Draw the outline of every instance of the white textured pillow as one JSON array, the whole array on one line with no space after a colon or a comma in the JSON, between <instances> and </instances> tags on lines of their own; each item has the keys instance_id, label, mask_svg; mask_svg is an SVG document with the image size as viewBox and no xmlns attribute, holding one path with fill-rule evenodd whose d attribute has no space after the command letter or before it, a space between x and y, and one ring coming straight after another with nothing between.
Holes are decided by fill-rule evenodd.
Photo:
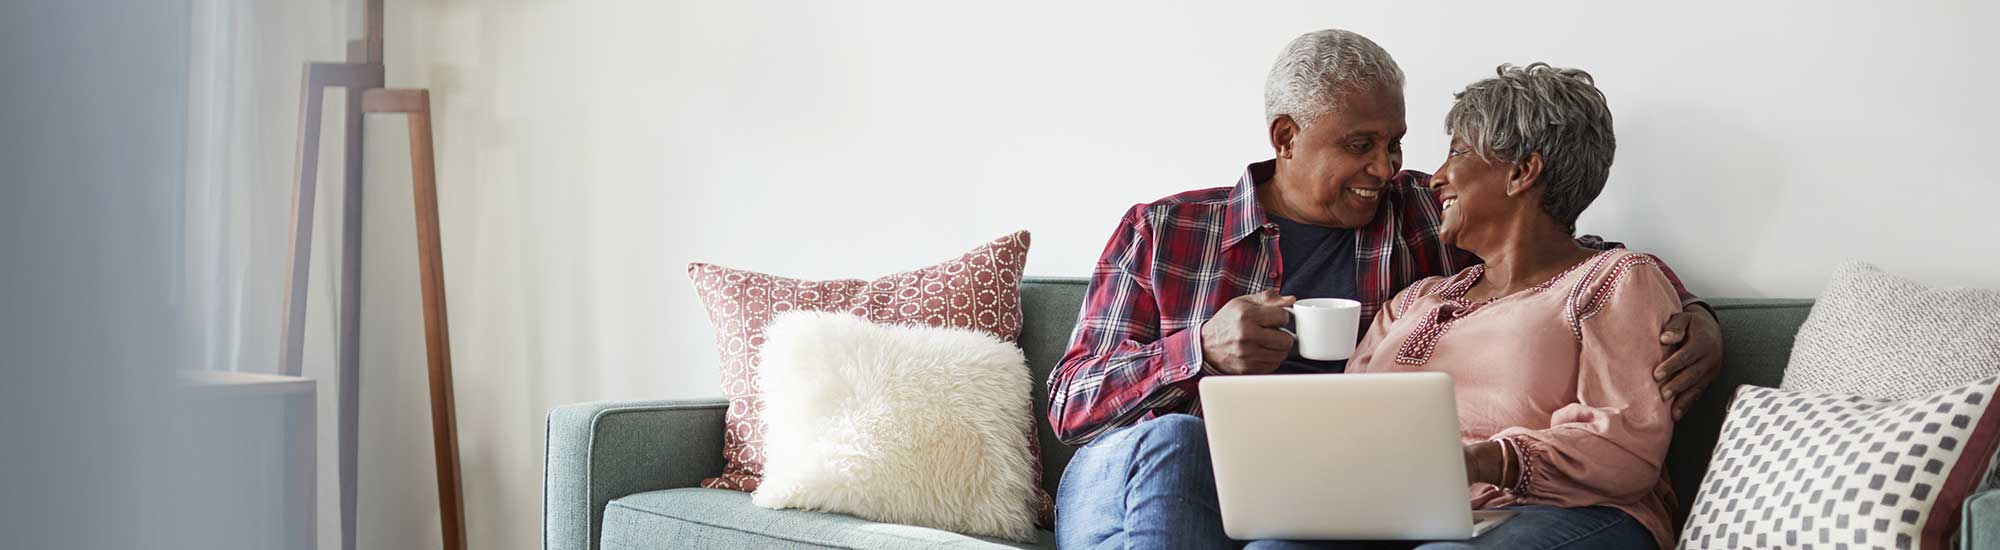
<instances>
[{"instance_id":1,"label":"white textured pillow","mask_svg":"<svg viewBox=\"0 0 2000 550\"><path fill-rule=\"evenodd\" d=\"M1031 416L1030 376L1022 350L990 335L969 330L875 324L848 313L794 312L781 315L768 324L757 378L764 398L766 459L763 481L751 499L758 506L836 512L863 518L1022 541L1034 541L1034 459L1026 450Z\"/></svg>"},{"instance_id":2,"label":"white textured pillow","mask_svg":"<svg viewBox=\"0 0 2000 550\"><path fill-rule=\"evenodd\" d=\"M1799 331L1780 387L1786 390L1854 394L1880 399L1904 400L2000 373L2000 291L1968 288L1934 288L1887 273L1863 262L1848 262L1840 265Z\"/></svg>"},{"instance_id":3,"label":"white textured pillow","mask_svg":"<svg viewBox=\"0 0 2000 550\"><path fill-rule=\"evenodd\" d=\"M1885 401L1850 395L1798 392L1749 386L1740 387L1730 410L1680 540L1681 550L1777 548L1899 548L1948 549L1964 502L1985 475L2000 440L2000 377L1991 377L1905 401Z\"/></svg>"}]
</instances>

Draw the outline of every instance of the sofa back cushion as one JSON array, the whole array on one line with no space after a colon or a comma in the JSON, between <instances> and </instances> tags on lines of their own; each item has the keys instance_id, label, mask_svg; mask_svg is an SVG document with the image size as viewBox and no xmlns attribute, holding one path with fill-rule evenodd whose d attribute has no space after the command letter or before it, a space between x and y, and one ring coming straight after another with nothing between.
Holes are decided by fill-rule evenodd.
<instances>
[{"instance_id":1,"label":"sofa back cushion","mask_svg":"<svg viewBox=\"0 0 2000 550\"><path fill-rule=\"evenodd\" d=\"M1729 400L1742 384L1777 387L1783 378L1795 336L1810 311L1812 300L1770 299L1712 299L1723 332L1724 371L1677 425L1674 441L1668 455L1667 470L1682 505L1676 516L1677 525L1686 518L1686 507L1693 499L1717 440ZM1025 278L1021 290L1023 326L1018 340L1027 357L1033 378L1037 429L1044 467L1041 483L1053 495L1074 449L1057 441L1046 419L1048 400L1046 381L1050 372L1060 360L1078 316L1087 285L1086 278Z\"/></svg>"},{"instance_id":2,"label":"sofa back cushion","mask_svg":"<svg viewBox=\"0 0 2000 550\"><path fill-rule=\"evenodd\" d=\"M1025 353L1030 370L1036 431L1043 462L1043 474L1040 481L1050 496L1055 494L1064 468L1076 450L1057 439L1047 417L1049 402L1047 381L1051 372L1061 359L1077 320L1088 280L1080 278L1046 278L1028 277L1021 284L1022 325L1017 342Z\"/></svg>"}]
</instances>

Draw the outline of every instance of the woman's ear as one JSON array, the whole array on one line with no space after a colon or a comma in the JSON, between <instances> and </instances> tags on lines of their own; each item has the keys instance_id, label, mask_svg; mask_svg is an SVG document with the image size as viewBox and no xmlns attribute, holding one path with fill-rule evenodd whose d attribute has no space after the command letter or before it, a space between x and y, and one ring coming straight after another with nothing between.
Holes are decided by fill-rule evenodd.
<instances>
[{"instance_id":1,"label":"woman's ear","mask_svg":"<svg viewBox=\"0 0 2000 550\"><path fill-rule=\"evenodd\" d=\"M1293 118L1289 115L1280 115L1270 123L1269 135L1275 158L1288 159L1292 157L1294 141L1301 129Z\"/></svg>"},{"instance_id":2,"label":"woman's ear","mask_svg":"<svg viewBox=\"0 0 2000 550\"><path fill-rule=\"evenodd\" d=\"M1521 162L1514 163L1506 190L1507 196L1517 196L1527 192L1534 187L1540 184L1540 178L1543 173L1544 167L1543 158L1539 152L1534 152Z\"/></svg>"}]
</instances>

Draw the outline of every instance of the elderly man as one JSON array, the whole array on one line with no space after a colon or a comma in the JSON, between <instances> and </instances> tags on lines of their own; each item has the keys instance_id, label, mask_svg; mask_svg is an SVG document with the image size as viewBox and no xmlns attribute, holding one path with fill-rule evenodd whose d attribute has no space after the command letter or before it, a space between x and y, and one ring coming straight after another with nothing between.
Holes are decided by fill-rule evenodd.
<instances>
[{"instance_id":1,"label":"elderly man","mask_svg":"<svg viewBox=\"0 0 2000 550\"><path fill-rule=\"evenodd\" d=\"M1196 388L1202 377L1291 372L1342 372L1345 362L1308 360L1293 352L1284 308L1298 298L1348 298L1362 302L1360 326L1369 326L1376 312L1402 288L1424 277L1453 274L1477 259L1439 241L1440 206L1423 173L1402 170L1401 140L1406 131L1402 72L1391 57L1371 40L1349 31L1329 30L1302 35L1288 46L1269 73L1265 92L1267 128L1275 159L1251 164L1235 185L1187 192L1131 208L1120 221L1097 266L1069 349L1050 378L1050 420L1061 440L1081 447L1066 470L1058 491L1057 540L1063 548L1213 548L1232 544L1222 530ZM1685 307L1662 327L1661 344L1673 348L1654 373L1678 416L1713 379L1720 362L1719 333L1713 315L1674 280ZM1607 246L1587 236L1585 245Z\"/></svg>"}]
</instances>

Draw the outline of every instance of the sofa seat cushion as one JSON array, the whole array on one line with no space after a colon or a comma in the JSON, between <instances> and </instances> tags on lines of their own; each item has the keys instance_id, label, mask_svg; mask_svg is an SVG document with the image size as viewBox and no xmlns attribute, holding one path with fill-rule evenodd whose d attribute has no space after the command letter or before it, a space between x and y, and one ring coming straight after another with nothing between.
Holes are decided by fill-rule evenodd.
<instances>
[{"instance_id":1,"label":"sofa seat cushion","mask_svg":"<svg viewBox=\"0 0 2000 550\"><path fill-rule=\"evenodd\" d=\"M752 505L750 494L731 490L687 488L638 493L611 501L604 512L601 550L644 550L678 548L742 548L941 549L1055 548L1053 533L1039 530L1037 544L1024 544L906 525L873 522L844 515L791 510L771 510Z\"/></svg>"}]
</instances>

